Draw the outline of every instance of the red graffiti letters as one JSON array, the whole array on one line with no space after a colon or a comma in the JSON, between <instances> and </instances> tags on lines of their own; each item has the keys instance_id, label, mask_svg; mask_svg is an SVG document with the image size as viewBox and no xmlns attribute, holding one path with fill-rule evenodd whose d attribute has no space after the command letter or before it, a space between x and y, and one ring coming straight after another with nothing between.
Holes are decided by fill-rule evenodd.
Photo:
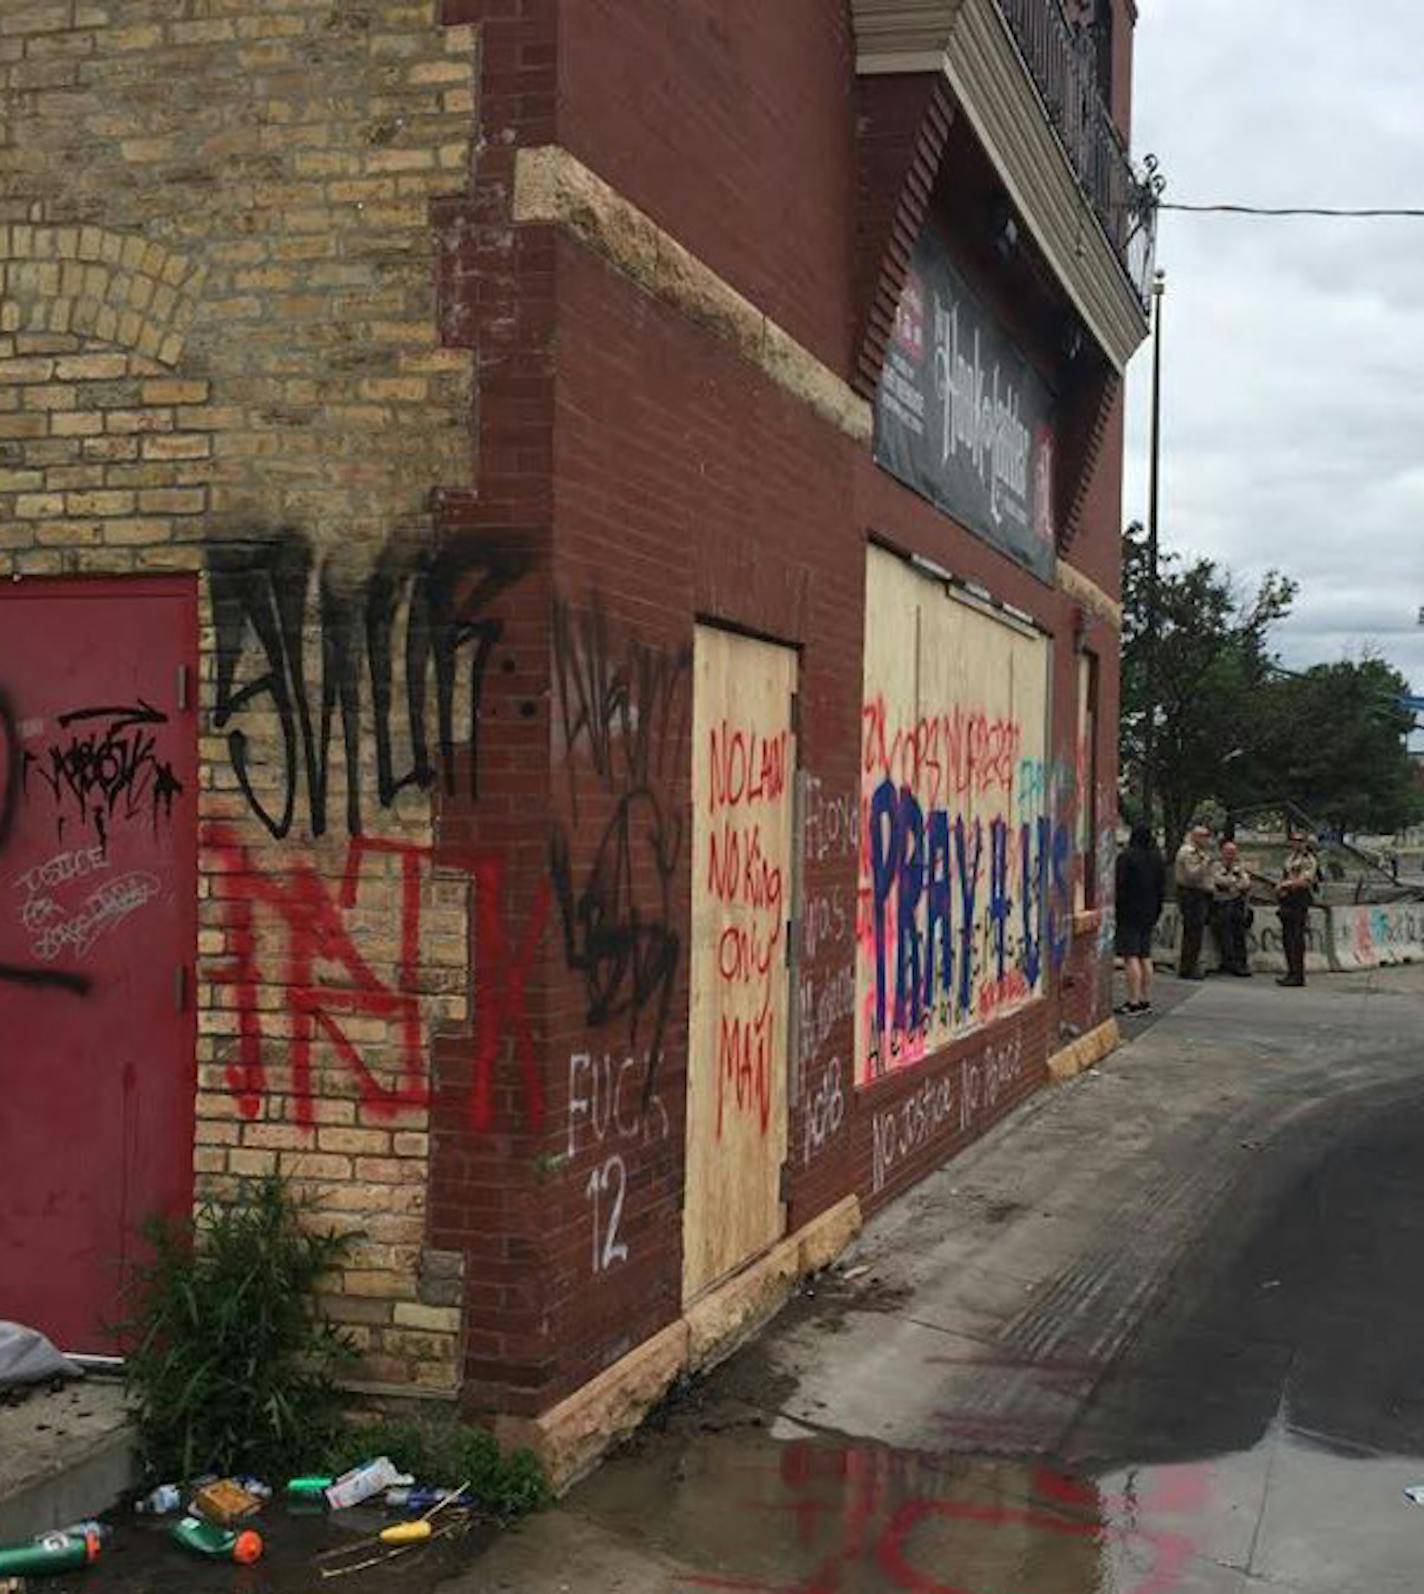
<instances>
[{"instance_id":1,"label":"red graffiti letters","mask_svg":"<svg viewBox=\"0 0 1424 1594\"><path fill-rule=\"evenodd\" d=\"M541 881L533 913L517 946L511 946L502 917L505 865L503 858L482 855L471 863L476 895L476 1015L477 1041L472 1111L475 1128L483 1132L493 1127L492 1085L503 1034L511 1032L521 1072L528 1128L536 1132L544 1125L545 1101L526 1004L526 980L547 921L551 894L548 880Z\"/></svg>"},{"instance_id":2,"label":"red graffiti letters","mask_svg":"<svg viewBox=\"0 0 1424 1594\"><path fill-rule=\"evenodd\" d=\"M390 1117L429 1105L429 1070L423 1042L420 960L422 884L431 865L431 849L407 842L352 836L337 898L310 863L299 862L276 874L264 869L228 826L209 823L202 835L221 908L228 960L210 971L213 984L236 992L237 1054L227 1067L227 1081L245 1118L259 1116L268 1085L260 994L266 976L257 956L260 915L276 922L281 932L282 966L278 975L289 1036L288 1058L297 1124L313 1128L312 1043L320 1034L355 1078L364 1107L374 1117ZM505 1036L511 1036L521 1075L525 1122L534 1131L543 1126L545 1106L525 997L528 973L547 923L549 886L543 881L528 923L514 943L503 920L504 862L482 853L455 865L470 874L475 890L476 1043L471 1101L473 1123L481 1132L493 1127L493 1079ZM381 980L358 949L346 920L358 909L368 859L382 855L397 858L401 876L399 958L392 981ZM353 1020L386 1020L399 1042L394 1081L383 1080L368 1067L348 1027Z\"/></svg>"},{"instance_id":3,"label":"red graffiti letters","mask_svg":"<svg viewBox=\"0 0 1424 1594\"><path fill-rule=\"evenodd\" d=\"M716 906L713 919L719 985L717 1135L721 1138L729 1105L739 1113L753 1113L762 1135L767 1131L772 1110L774 1053L773 974L785 957L785 886L782 867L768 856L763 839L763 821L786 794L790 739L787 731L766 737L753 728L734 727L724 720L711 728L709 740L709 810L724 817L709 830L705 882L708 897Z\"/></svg>"}]
</instances>

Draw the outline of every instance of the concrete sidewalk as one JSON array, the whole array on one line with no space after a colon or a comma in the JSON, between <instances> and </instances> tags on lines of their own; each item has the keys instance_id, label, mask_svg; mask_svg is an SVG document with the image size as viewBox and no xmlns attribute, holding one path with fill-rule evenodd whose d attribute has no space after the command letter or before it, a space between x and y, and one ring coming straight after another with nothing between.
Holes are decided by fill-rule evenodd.
<instances>
[{"instance_id":1,"label":"concrete sidewalk","mask_svg":"<svg viewBox=\"0 0 1424 1594\"><path fill-rule=\"evenodd\" d=\"M655 1591L714 1587L792 1591L962 1588L975 1594L1208 1591L1417 1588L1424 1519L1409 1516L1397 1491L1424 1465L1394 1462L1371 1481L1300 1437L1289 1421L1297 1323L1368 1337L1382 1307L1373 1273L1352 1299L1316 1300L1308 1251L1294 1241L1320 1171L1357 1137L1415 1123L1424 1150L1424 967L1338 976L1285 992L1268 980L1159 985L1161 1013L1101 1067L1033 1102L874 1221L833 1274L813 1283L778 1323L549 1514L499 1542L465 1583L470 1589ZM1424 1455L1424 1380L1409 1424L1379 1417L1371 1388L1333 1418L1327 1371L1313 1395L1343 1447L1374 1456L1382 1420L1396 1449ZM1393 1517L1396 1531L1372 1538L1351 1519L1352 1574L1343 1581L1321 1502L1352 1487ZM1397 1179L1367 1201L1390 1204L1387 1230L1408 1234L1415 1192ZM1424 1332L1424 1289L1388 1310ZM1338 1245L1346 1279L1360 1236L1353 1229ZM1259 1295L1276 1317L1233 1316Z\"/></svg>"},{"instance_id":2,"label":"concrete sidewalk","mask_svg":"<svg viewBox=\"0 0 1424 1594\"><path fill-rule=\"evenodd\" d=\"M133 1436L127 1423L122 1386L116 1381L88 1378L53 1391L41 1387L0 1402L0 1542L15 1542L106 1510L131 1483L134 1475Z\"/></svg>"}]
</instances>

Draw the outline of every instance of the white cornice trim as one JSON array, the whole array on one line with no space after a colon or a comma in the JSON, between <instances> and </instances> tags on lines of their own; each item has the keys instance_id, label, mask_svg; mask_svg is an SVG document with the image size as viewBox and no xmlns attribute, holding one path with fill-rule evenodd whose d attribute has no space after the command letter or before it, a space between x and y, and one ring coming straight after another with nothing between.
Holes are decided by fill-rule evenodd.
<instances>
[{"instance_id":1,"label":"white cornice trim","mask_svg":"<svg viewBox=\"0 0 1424 1594\"><path fill-rule=\"evenodd\" d=\"M855 36L861 71L897 71L938 70L940 58L962 0L853 0ZM916 63L902 66L880 64L898 60Z\"/></svg>"},{"instance_id":2,"label":"white cornice trim","mask_svg":"<svg viewBox=\"0 0 1424 1594\"><path fill-rule=\"evenodd\" d=\"M892 75L942 71L945 50L941 47L924 50L861 52L857 57L857 70L860 75Z\"/></svg>"},{"instance_id":3,"label":"white cornice trim","mask_svg":"<svg viewBox=\"0 0 1424 1594\"><path fill-rule=\"evenodd\" d=\"M1050 124L995 0L965 0L945 49L944 70L960 104L1003 181L1013 203L1033 233L1048 262L1114 368L1121 372L1148 332L1146 315L1078 184L1070 162Z\"/></svg>"},{"instance_id":4,"label":"white cornice trim","mask_svg":"<svg viewBox=\"0 0 1424 1594\"><path fill-rule=\"evenodd\" d=\"M741 357L858 443L869 443L872 433L872 407L838 375L631 202L565 149L554 145L517 151L512 214L517 222L559 224L643 288L730 345Z\"/></svg>"},{"instance_id":5,"label":"white cornice trim","mask_svg":"<svg viewBox=\"0 0 1424 1594\"><path fill-rule=\"evenodd\" d=\"M859 72L870 74L941 71L1014 204L1083 321L1119 373L1147 334L1147 317L1076 178L1073 168L1048 118L996 0L855 0Z\"/></svg>"}]
</instances>

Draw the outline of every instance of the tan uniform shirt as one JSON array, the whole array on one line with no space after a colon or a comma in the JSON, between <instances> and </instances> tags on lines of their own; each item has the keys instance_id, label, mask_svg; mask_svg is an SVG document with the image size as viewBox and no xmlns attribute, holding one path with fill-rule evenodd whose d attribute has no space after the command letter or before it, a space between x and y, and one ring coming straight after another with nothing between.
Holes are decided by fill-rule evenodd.
<instances>
[{"instance_id":1,"label":"tan uniform shirt","mask_svg":"<svg viewBox=\"0 0 1424 1594\"><path fill-rule=\"evenodd\" d=\"M1231 865L1219 860L1213 872L1213 890L1215 898L1219 903L1246 899L1250 894L1251 882L1249 873L1239 861Z\"/></svg>"},{"instance_id":2,"label":"tan uniform shirt","mask_svg":"<svg viewBox=\"0 0 1424 1594\"><path fill-rule=\"evenodd\" d=\"M1179 889L1184 888L1208 891L1212 889L1213 858L1208 854L1189 839L1181 847L1176 856L1174 868L1175 882Z\"/></svg>"},{"instance_id":3,"label":"tan uniform shirt","mask_svg":"<svg viewBox=\"0 0 1424 1594\"><path fill-rule=\"evenodd\" d=\"M1278 895L1284 898L1295 898L1303 896L1314 890L1319 878L1319 865L1315 855L1309 848L1290 852L1285 861Z\"/></svg>"}]
</instances>

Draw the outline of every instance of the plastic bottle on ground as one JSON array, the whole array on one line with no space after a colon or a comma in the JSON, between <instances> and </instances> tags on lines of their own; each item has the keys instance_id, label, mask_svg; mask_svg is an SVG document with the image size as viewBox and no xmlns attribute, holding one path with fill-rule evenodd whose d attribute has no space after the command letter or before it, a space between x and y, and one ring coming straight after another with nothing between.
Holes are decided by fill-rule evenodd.
<instances>
[{"instance_id":1,"label":"plastic bottle on ground","mask_svg":"<svg viewBox=\"0 0 1424 1594\"><path fill-rule=\"evenodd\" d=\"M37 1575L56 1574L86 1566L98 1558L102 1541L97 1533L73 1534L60 1532L46 1534L26 1544L0 1548L0 1577L22 1574Z\"/></svg>"},{"instance_id":2,"label":"plastic bottle on ground","mask_svg":"<svg viewBox=\"0 0 1424 1594\"><path fill-rule=\"evenodd\" d=\"M469 1491L450 1488L420 1487L399 1487L388 1490L383 1498L386 1507L413 1513L425 1512L439 1503L471 1503L473 1498Z\"/></svg>"},{"instance_id":3,"label":"plastic bottle on ground","mask_svg":"<svg viewBox=\"0 0 1424 1594\"><path fill-rule=\"evenodd\" d=\"M180 1509L183 1502L183 1492L177 1484L168 1483L156 1487L147 1495L135 1502L134 1508L137 1513L160 1515L169 1514Z\"/></svg>"},{"instance_id":4,"label":"plastic bottle on ground","mask_svg":"<svg viewBox=\"0 0 1424 1594\"><path fill-rule=\"evenodd\" d=\"M263 1552L263 1542L260 1535L253 1529L234 1530L191 1516L184 1516L169 1529L170 1537L184 1548L208 1558L231 1561L241 1565L249 1565L259 1560Z\"/></svg>"}]
</instances>

